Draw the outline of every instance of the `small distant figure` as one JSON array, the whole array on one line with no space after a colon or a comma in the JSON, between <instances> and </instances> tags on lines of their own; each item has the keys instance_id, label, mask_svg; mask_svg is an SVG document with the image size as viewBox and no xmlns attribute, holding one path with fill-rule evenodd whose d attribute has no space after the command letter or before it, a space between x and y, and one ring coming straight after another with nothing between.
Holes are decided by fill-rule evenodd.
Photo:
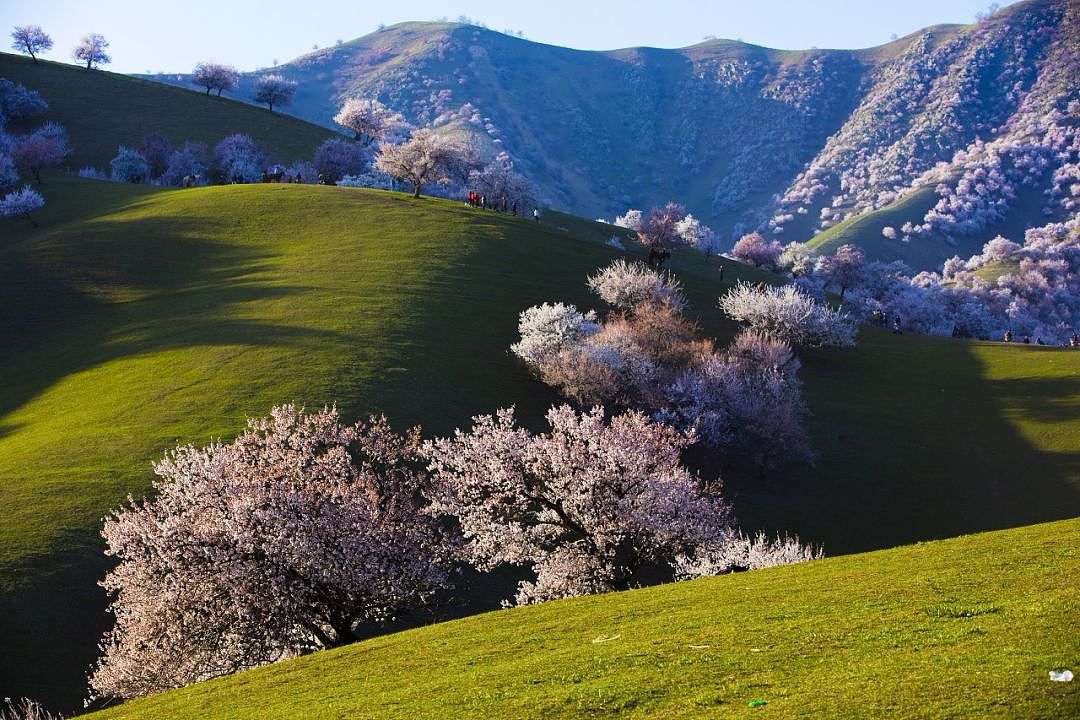
<instances>
[{"instance_id":1,"label":"small distant figure","mask_svg":"<svg viewBox=\"0 0 1080 720\"><path fill-rule=\"evenodd\" d=\"M1024 335L1022 341L1023 344L1030 344L1030 338L1028 335Z\"/></svg>"},{"instance_id":2,"label":"small distant figure","mask_svg":"<svg viewBox=\"0 0 1080 720\"><path fill-rule=\"evenodd\" d=\"M1036 336L1035 344L1040 345L1046 345L1046 344L1041 337L1042 336L1038 336L1037 338Z\"/></svg>"},{"instance_id":3,"label":"small distant figure","mask_svg":"<svg viewBox=\"0 0 1080 720\"><path fill-rule=\"evenodd\" d=\"M895 334L902 334L902 321L900 316L896 315L893 320L892 331Z\"/></svg>"},{"instance_id":4,"label":"small distant figure","mask_svg":"<svg viewBox=\"0 0 1080 720\"><path fill-rule=\"evenodd\" d=\"M1010 328L1005 330L1003 340L1006 343L1013 343L1013 334Z\"/></svg>"},{"instance_id":5,"label":"small distant figure","mask_svg":"<svg viewBox=\"0 0 1080 720\"><path fill-rule=\"evenodd\" d=\"M487 209L488 207L486 196L487 195L481 195L480 202L481 206L483 209Z\"/></svg>"},{"instance_id":6,"label":"small distant figure","mask_svg":"<svg viewBox=\"0 0 1080 720\"><path fill-rule=\"evenodd\" d=\"M533 211L533 218L535 222L539 223L540 221L540 212L538 208L534 208Z\"/></svg>"},{"instance_id":7,"label":"small distant figure","mask_svg":"<svg viewBox=\"0 0 1080 720\"><path fill-rule=\"evenodd\" d=\"M873 311L872 315L874 322L880 327L885 327L887 320L885 312L879 308L877 308Z\"/></svg>"},{"instance_id":8,"label":"small distant figure","mask_svg":"<svg viewBox=\"0 0 1080 720\"><path fill-rule=\"evenodd\" d=\"M766 290L766 283L763 281L759 281L756 285L756 290L758 294L765 294Z\"/></svg>"},{"instance_id":9,"label":"small distant figure","mask_svg":"<svg viewBox=\"0 0 1080 720\"><path fill-rule=\"evenodd\" d=\"M1075 332L1073 332L1070 337L1069 342L1070 347L1076 348L1080 347L1080 336Z\"/></svg>"},{"instance_id":10,"label":"small distant figure","mask_svg":"<svg viewBox=\"0 0 1080 720\"><path fill-rule=\"evenodd\" d=\"M515 200L512 204L511 209L511 213L513 217L516 217L518 213L517 208L517 201Z\"/></svg>"},{"instance_id":11,"label":"small distant figure","mask_svg":"<svg viewBox=\"0 0 1080 720\"><path fill-rule=\"evenodd\" d=\"M724 277L725 267L722 261L720 261L718 269L718 276L720 281L723 281Z\"/></svg>"}]
</instances>

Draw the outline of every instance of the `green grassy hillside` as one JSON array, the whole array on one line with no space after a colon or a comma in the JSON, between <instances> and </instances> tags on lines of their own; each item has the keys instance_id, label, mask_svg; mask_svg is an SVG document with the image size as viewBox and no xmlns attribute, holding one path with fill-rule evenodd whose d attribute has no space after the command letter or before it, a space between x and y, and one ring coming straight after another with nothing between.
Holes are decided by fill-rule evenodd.
<instances>
[{"instance_id":1,"label":"green grassy hillside","mask_svg":"<svg viewBox=\"0 0 1080 720\"><path fill-rule=\"evenodd\" d=\"M520 309L555 298L594 308L583 278L618 254L602 244L611 230L553 213L541 223L499 216L450 202L356 189L306 186L229 186L167 191L54 176L48 177L38 231L21 220L0 220L0 333L10 341L0 359L0 530L0 635L6 639L0 672L14 687L3 692L78 701L102 624L104 599L93 587L104 566L96 533L101 516L130 493L142 494L152 479L150 464L178 441L200 443L240 431L245 416L264 414L272 404L290 401L315 406L335 401L349 418L385 411L398 426L420 422L430 436L466 423L470 415L515 403L524 422L536 425L553 396L508 353ZM788 529L836 554L1080 514L1080 353L865 332L859 349L805 354L804 373L817 465L787 468L762 480L722 469L737 513L747 526ZM760 276L729 262L723 285L699 254L687 250L671 261L706 332L725 339L734 329L716 310L716 298L734 280Z\"/></svg>"},{"instance_id":2,"label":"green grassy hillside","mask_svg":"<svg viewBox=\"0 0 1080 720\"><path fill-rule=\"evenodd\" d=\"M922 270L940 271L944 261L954 256L968 258L981 252L985 243L1000 235L1022 244L1026 229L1044 224L1050 220L1041 213L1046 199L1038 189L1020 188L1015 201L1002 219L989 224L977 233L954 238L951 243L940 237L912 240L908 243L885 238L881 231L886 225L898 230L906 222L921 223L926 213L936 204L938 197L933 188L928 186L919 189L881 209L869 212L841 222L813 237L806 244L820 254L830 254L843 244L854 244L860 246L870 259L886 261L901 260L917 271ZM981 273L988 280L996 279L998 273L990 272Z\"/></svg>"},{"instance_id":3,"label":"green grassy hillside","mask_svg":"<svg viewBox=\"0 0 1080 720\"><path fill-rule=\"evenodd\" d=\"M119 144L138 149L147 133L158 132L177 144L190 140L205 143L209 150L226 135L239 132L248 134L264 145L277 160L284 162L311 158L316 147L333 133L292 117L225 98L207 97L196 90L189 90L99 70L88 72L77 66L45 61L34 62L23 56L0 53L0 75L39 92L50 106L43 118L58 120L68 131L73 147L69 165L75 169L90 165L107 170L109 161L116 155Z\"/></svg>"},{"instance_id":4,"label":"green grassy hillside","mask_svg":"<svg viewBox=\"0 0 1080 720\"><path fill-rule=\"evenodd\" d=\"M1079 609L1080 551L1076 544L1080 520L1063 522L729 576L498 612L379 638L129 703L92 718L399 718L558 717L637 718L760 717L767 718L1068 718L1080 713L1080 686L1049 681L1049 670L1080 666L1080 642L1070 628Z\"/></svg>"}]
</instances>

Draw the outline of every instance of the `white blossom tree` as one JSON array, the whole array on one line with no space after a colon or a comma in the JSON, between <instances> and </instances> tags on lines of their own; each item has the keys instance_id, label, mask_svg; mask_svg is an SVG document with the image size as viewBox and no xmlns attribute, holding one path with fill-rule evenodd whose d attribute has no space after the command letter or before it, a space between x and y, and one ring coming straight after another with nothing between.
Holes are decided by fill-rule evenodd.
<instances>
[{"instance_id":1,"label":"white blossom tree","mask_svg":"<svg viewBox=\"0 0 1080 720\"><path fill-rule=\"evenodd\" d=\"M687 303L679 282L673 276L659 272L641 263L630 263L620 259L600 271L596 275L588 277L587 284L602 300L613 307L626 311L631 311L644 305L666 305L678 310L683 309Z\"/></svg>"},{"instance_id":2,"label":"white blossom tree","mask_svg":"<svg viewBox=\"0 0 1080 720\"><path fill-rule=\"evenodd\" d=\"M713 487L701 482L680 465L680 453L692 440L636 411L618 415L606 423L602 407L579 415L566 405L549 410L550 433L535 435L517 426L511 409L475 418L470 432L457 431L454 436L425 443L424 450L431 463L436 508L456 518L465 539L465 555L482 570L506 564L531 566L537 579L519 584L516 602L526 603L632 587L637 571L647 566L672 567L676 557L734 535L729 507Z\"/></svg>"},{"instance_id":3,"label":"white blossom tree","mask_svg":"<svg viewBox=\"0 0 1080 720\"><path fill-rule=\"evenodd\" d=\"M252 137L242 133L236 133L222 139L215 147L214 154L217 167L223 181L228 182L256 182L261 176L266 155Z\"/></svg>"},{"instance_id":4,"label":"white blossom tree","mask_svg":"<svg viewBox=\"0 0 1080 720\"><path fill-rule=\"evenodd\" d=\"M298 86L296 82L288 80L280 75L273 74L260 77L256 80L252 97L256 103L268 105L269 112L273 112L274 105L289 105L292 101Z\"/></svg>"},{"instance_id":5,"label":"white blossom tree","mask_svg":"<svg viewBox=\"0 0 1080 720\"><path fill-rule=\"evenodd\" d=\"M154 467L159 477L152 498L130 503L105 519L103 535L118 564L101 583L113 597L111 608L117 622L101 643L103 654L89 681L96 696L140 696L270 662L308 651L352 642L357 622L382 619L422 602L449 583L446 562L454 546L445 542L434 519L424 511L423 490L425 471L418 457L419 433L394 434L383 418L351 426L343 424L333 408L310 414L291 406L274 407L269 418L249 421L247 431L230 444L179 447Z\"/></svg>"},{"instance_id":6,"label":"white blossom tree","mask_svg":"<svg viewBox=\"0 0 1080 720\"><path fill-rule=\"evenodd\" d=\"M141 183L149 181L150 166L145 157L139 151L119 145L118 154L110 161L110 176L112 180L119 182Z\"/></svg>"},{"instance_id":7,"label":"white blossom tree","mask_svg":"<svg viewBox=\"0 0 1080 720\"><path fill-rule=\"evenodd\" d=\"M456 159L460 154L460 150L456 143L447 138L437 135L431 129L425 128L415 132L410 139L399 145L382 145L375 160L376 168L399 180L413 186L413 197L419 198L422 187L426 184L449 181L448 175Z\"/></svg>"},{"instance_id":8,"label":"white blossom tree","mask_svg":"<svg viewBox=\"0 0 1080 720\"><path fill-rule=\"evenodd\" d=\"M8 193L0 202L0 214L6 217L23 216L36 228L38 224L30 214L44 206L44 198L28 185L19 190Z\"/></svg>"},{"instance_id":9,"label":"white blossom tree","mask_svg":"<svg viewBox=\"0 0 1080 720\"><path fill-rule=\"evenodd\" d=\"M793 285L756 287L744 282L740 282L720 299L720 307L730 317L765 335L782 340L797 346L822 347L829 346L842 347L855 345L856 324L849 314L822 304Z\"/></svg>"},{"instance_id":10,"label":"white blossom tree","mask_svg":"<svg viewBox=\"0 0 1080 720\"><path fill-rule=\"evenodd\" d=\"M192 83L206 88L206 95L209 96L212 90L216 90L219 97L223 91L233 92L239 85L239 73L236 68L222 64L209 62L211 63L198 63L194 68L191 79Z\"/></svg>"},{"instance_id":11,"label":"white blossom tree","mask_svg":"<svg viewBox=\"0 0 1080 720\"><path fill-rule=\"evenodd\" d=\"M687 214L683 219L676 224L675 229L676 233L684 244L703 252L710 254L719 253L721 249L720 240L714 232L691 214Z\"/></svg>"},{"instance_id":12,"label":"white blossom tree","mask_svg":"<svg viewBox=\"0 0 1080 720\"><path fill-rule=\"evenodd\" d=\"M72 56L75 61L81 63L86 63L86 70L91 70L95 65L100 66L111 62L111 58L105 51L109 47L109 43L102 34L92 33L82 37L79 43L72 52Z\"/></svg>"},{"instance_id":13,"label":"white blossom tree","mask_svg":"<svg viewBox=\"0 0 1080 720\"><path fill-rule=\"evenodd\" d=\"M344 102L339 111L333 118L335 123L353 132L356 140L366 147L379 140L396 128L407 124L403 116L391 110L377 100L368 98L350 98Z\"/></svg>"},{"instance_id":14,"label":"white blossom tree","mask_svg":"<svg viewBox=\"0 0 1080 720\"><path fill-rule=\"evenodd\" d=\"M10 34L13 40L11 48L18 52L25 53L31 56L36 64L37 60L36 56L38 52L50 50L53 46L53 40L40 26L32 25L16 26Z\"/></svg>"},{"instance_id":15,"label":"white blossom tree","mask_svg":"<svg viewBox=\"0 0 1080 720\"><path fill-rule=\"evenodd\" d=\"M595 313L591 311L582 314L575 306L558 302L534 306L520 312L518 329L522 339L511 347L511 351L536 368L548 357L564 349L575 345L585 338L599 331Z\"/></svg>"}]
</instances>

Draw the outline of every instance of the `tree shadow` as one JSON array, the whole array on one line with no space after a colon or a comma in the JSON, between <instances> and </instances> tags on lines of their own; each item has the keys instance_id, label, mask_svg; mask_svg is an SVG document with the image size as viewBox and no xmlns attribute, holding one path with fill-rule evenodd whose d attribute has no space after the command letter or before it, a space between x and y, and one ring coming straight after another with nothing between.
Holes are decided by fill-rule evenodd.
<instances>
[{"instance_id":1,"label":"tree shadow","mask_svg":"<svg viewBox=\"0 0 1080 720\"><path fill-rule=\"evenodd\" d=\"M805 540L823 544L827 554L836 555L1080 516L1080 452L1069 447L1054 450L1035 445L1018 429L1018 423L1075 421L1080 403L1080 379L1074 377L994 379L975 343L950 339L892 335L884 331L864 330L855 350L802 352L804 395L812 413L808 423L817 457L815 466L788 466L772 472L763 480L750 474L727 473L724 485L746 527L797 533Z\"/></svg>"}]
</instances>

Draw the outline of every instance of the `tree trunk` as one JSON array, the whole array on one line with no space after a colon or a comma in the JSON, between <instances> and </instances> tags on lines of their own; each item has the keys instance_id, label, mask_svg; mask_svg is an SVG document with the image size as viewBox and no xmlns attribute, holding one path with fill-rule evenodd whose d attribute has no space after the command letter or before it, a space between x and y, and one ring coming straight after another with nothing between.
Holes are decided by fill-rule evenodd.
<instances>
[{"instance_id":1,"label":"tree trunk","mask_svg":"<svg viewBox=\"0 0 1080 720\"><path fill-rule=\"evenodd\" d=\"M29 213L25 213L26 218L29 220L33 228L35 228L39 227L35 220L33 219Z\"/></svg>"},{"instance_id":2,"label":"tree trunk","mask_svg":"<svg viewBox=\"0 0 1080 720\"><path fill-rule=\"evenodd\" d=\"M209 96L210 96L211 87L207 87L206 91L206 95Z\"/></svg>"},{"instance_id":3,"label":"tree trunk","mask_svg":"<svg viewBox=\"0 0 1080 720\"><path fill-rule=\"evenodd\" d=\"M420 198L421 184L417 183L414 183L414 188L413 197L416 198Z\"/></svg>"}]
</instances>

